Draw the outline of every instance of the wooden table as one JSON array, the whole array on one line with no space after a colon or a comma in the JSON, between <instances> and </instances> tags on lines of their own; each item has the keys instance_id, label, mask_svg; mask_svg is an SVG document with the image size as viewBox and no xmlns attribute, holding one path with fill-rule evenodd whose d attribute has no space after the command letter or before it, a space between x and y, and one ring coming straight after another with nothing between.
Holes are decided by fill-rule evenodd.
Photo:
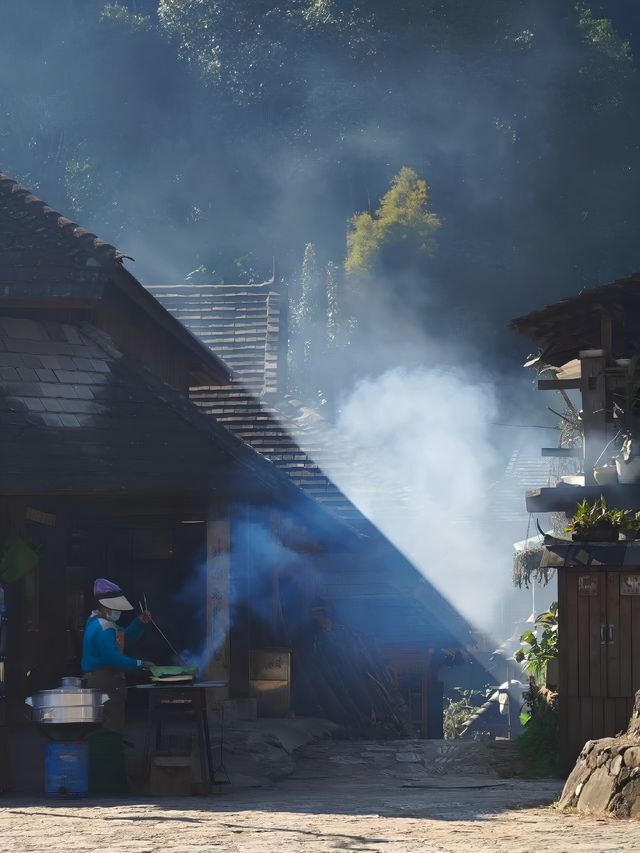
<instances>
[{"instance_id":1,"label":"wooden table","mask_svg":"<svg viewBox=\"0 0 640 853\"><path fill-rule=\"evenodd\" d=\"M144 764L148 775L150 771L153 750L157 751L161 748L163 723L168 720L186 721L192 722L196 729L202 778L212 784L218 784L222 781L228 783L229 778L223 762L224 712L224 704L220 702L218 708L220 723L219 763L215 768L211 751L211 740L208 715L207 690L228 687L228 681L192 681L194 682L153 683L134 685L130 689L145 690L149 693L147 724L144 748ZM225 780L216 780L216 772L224 774Z\"/></svg>"}]
</instances>

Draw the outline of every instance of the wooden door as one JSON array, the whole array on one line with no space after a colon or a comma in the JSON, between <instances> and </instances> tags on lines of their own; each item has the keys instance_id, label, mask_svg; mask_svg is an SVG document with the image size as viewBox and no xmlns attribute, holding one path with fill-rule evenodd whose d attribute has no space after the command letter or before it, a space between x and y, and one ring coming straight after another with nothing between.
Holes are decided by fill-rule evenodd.
<instances>
[{"instance_id":1,"label":"wooden door","mask_svg":"<svg viewBox=\"0 0 640 853\"><path fill-rule=\"evenodd\" d=\"M632 707L634 692L640 688L640 569L636 571L577 572L565 571L559 573L559 617L560 674L559 685L560 737L566 759L564 767L569 769L586 740L612 736L626 728Z\"/></svg>"},{"instance_id":2,"label":"wooden door","mask_svg":"<svg viewBox=\"0 0 640 853\"><path fill-rule=\"evenodd\" d=\"M601 628L606 619L607 592L606 579L604 573L563 571L559 573L558 584L559 606L559 686L560 742L565 755L566 764L570 767L585 741L592 738L604 736L604 699L607 688L606 676L607 648Z\"/></svg>"}]
</instances>

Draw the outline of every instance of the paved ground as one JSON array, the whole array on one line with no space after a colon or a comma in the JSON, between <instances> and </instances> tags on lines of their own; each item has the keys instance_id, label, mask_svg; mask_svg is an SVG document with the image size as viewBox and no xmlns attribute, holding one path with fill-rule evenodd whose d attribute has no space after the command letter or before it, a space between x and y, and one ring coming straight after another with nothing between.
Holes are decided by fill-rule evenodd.
<instances>
[{"instance_id":1,"label":"paved ground","mask_svg":"<svg viewBox=\"0 0 640 853\"><path fill-rule=\"evenodd\" d=\"M453 751L445 743L440 750L445 762L423 761L416 744L413 751L405 745L331 743L312 746L297 763L294 776L284 781L203 798L88 800L76 803L10 798L0 799L0 851L44 853L63 850L72 853L144 853L210 851L225 853L317 853L340 850L373 853L431 853L438 851L542 853L625 853L640 850L640 822L624 822L559 814L549 805L559 796L561 782L501 779L491 772L480 773L469 752Z\"/></svg>"},{"instance_id":2,"label":"paved ground","mask_svg":"<svg viewBox=\"0 0 640 853\"><path fill-rule=\"evenodd\" d=\"M640 823L626 823L562 815L538 805L557 796L558 784L545 782L494 783L495 787L445 787L412 789L393 787L382 781L350 783L346 781L302 785L294 781L279 783L277 787L208 798L149 801L86 802L81 805L6 801L0 811L0 851L64 851L100 853L122 851L127 853L212 851L243 853L282 851L313 853L338 850L389 853L431 853L439 851L543 853L637 851L640 847Z\"/></svg>"}]
</instances>

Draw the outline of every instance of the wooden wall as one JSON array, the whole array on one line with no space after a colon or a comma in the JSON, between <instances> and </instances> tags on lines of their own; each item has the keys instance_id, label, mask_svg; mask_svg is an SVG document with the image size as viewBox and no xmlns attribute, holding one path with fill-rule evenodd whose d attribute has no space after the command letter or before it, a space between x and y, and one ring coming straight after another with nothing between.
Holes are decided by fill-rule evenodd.
<instances>
[{"instance_id":1,"label":"wooden wall","mask_svg":"<svg viewBox=\"0 0 640 853\"><path fill-rule=\"evenodd\" d=\"M620 569L608 567L606 571L594 570L559 569L558 576L559 633L559 690L560 744L563 770L570 769L586 740L613 736L627 727L632 708L634 694L640 687L640 575L640 567Z\"/></svg>"}]
</instances>

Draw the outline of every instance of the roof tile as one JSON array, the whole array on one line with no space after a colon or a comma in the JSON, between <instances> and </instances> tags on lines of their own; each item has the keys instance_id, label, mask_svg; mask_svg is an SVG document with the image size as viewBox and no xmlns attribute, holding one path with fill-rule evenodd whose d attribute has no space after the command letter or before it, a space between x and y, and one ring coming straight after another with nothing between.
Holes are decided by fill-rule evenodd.
<instances>
[{"instance_id":1,"label":"roof tile","mask_svg":"<svg viewBox=\"0 0 640 853\"><path fill-rule=\"evenodd\" d=\"M26 367L18 367L17 369L20 379L26 382L37 382L39 377L37 375L34 369Z\"/></svg>"}]
</instances>

